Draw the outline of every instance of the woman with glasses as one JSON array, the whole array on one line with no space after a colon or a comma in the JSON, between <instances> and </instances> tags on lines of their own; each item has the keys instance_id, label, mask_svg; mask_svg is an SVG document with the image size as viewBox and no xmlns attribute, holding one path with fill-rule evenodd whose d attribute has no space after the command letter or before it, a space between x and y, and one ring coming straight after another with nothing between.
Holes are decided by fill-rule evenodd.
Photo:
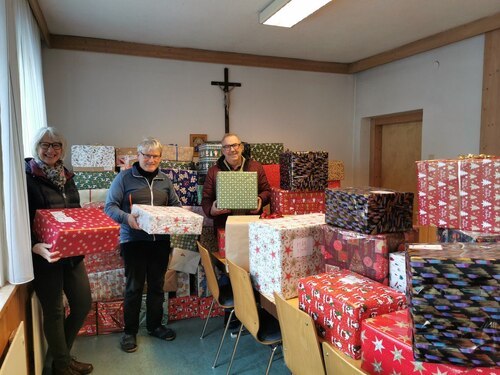
<instances>
[{"instance_id":1,"label":"woman with glasses","mask_svg":"<svg viewBox=\"0 0 500 375\"><path fill-rule=\"evenodd\" d=\"M91 295L88 277L83 260L83 256L61 258L61 254L57 251L51 251L52 245L39 242L31 229L32 248L34 273L34 289L42 306L43 316L43 327L48 346L49 353L53 360L53 374L65 374L74 375L91 373L94 367L90 364L79 362L70 356L71 347L91 308ZM31 228L32 228L36 209L69 208L80 208L80 198L73 179L73 174L65 168L63 164L66 148L66 142L63 136L55 129L51 127L46 127L39 130L32 141L32 150L34 157L25 159L26 178ZM66 318L63 303L63 293L67 296L70 310L69 314Z\"/></svg>"},{"instance_id":2,"label":"woman with glasses","mask_svg":"<svg viewBox=\"0 0 500 375\"><path fill-rule=\"evenodd\" d=\"M154 138L146 138L137 146L138 156L138 161L133 164L132 168L120 172L112 183L106 199L105 212L114 220L121 225L120 231L121 255L124 260L125 266L126 286L124 304L124 333L121 339L120 344L123 351L130 353L137 350L137 335L139 328L139 316L144 285L147 279L146 314L146 324L149 334L160 339L170 341L175 339L176 335L173 330L162 325L164 294L163 290L164 276L167 269L170 250L170 235L151 235L140 229L135 218L131 213L131 205L136 204L144 204L158 206L181 206L170 179L163 173L159 169L162 152L162 144Z\"/></svg>"}]
</instances>

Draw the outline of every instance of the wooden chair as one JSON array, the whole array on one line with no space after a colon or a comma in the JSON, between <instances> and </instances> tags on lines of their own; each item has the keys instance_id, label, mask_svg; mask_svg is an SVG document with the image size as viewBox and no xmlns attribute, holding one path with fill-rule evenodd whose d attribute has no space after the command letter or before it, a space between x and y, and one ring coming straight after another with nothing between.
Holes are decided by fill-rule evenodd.
<instances>
[{"instance_id":1,"label":"wooden chair","mask_svg":"<svg viewBox=\"0 0 500 375\"><path fill-rule=\"evenodd\" d=\"M220 354L221 349L225 339L226 334L234 313L234 308L233 295L231 285L226 285L220 288L214 269L214 265L212 261L212 257L208 250L197 240L197 244L201 258L201 262L205 271L207 282L207 287L213 297L206 320L204 324L200 339L203 339L207 325L215 303L225 309L231 309L230 315L225 325L224 329L212 367L215 368Z\"/></svg>"},{"instance_id":2,"label":"wooden chair","mask_svg":"<svg viewBox=\"0 0 500 375\"><path fill-rule=\"evenodd\" d=\"M274 297L281 329L283 344L283 351L285 363L293 375L309 375L307 374L325 375L325 368L323 360L323 354L321 349L313 319L310 315L287 302L282 296L275 292Z\"/></svg>"},{"instance_id":3,"label":"wooden chair","mask_svg":"<svg viewBox=\"0 0 500 375\"><path fill-rule=\"evenodd\" d=\"M264 345L270 346L272 350L268 363L266 371L266 375L269 373L277 346L281 346L281 334L278 321L266 311L258 308L249 273L242 268L227 260L230 278L234 296L234 306L236 317L240 320L241 324L236 340L229 365L227 371L227 375L229 375L242 331L244 326L256 341Z\"/></svg>"},{"instance_id":4,"label":"wooden chair","mask_svg":"<svg viewBox=\"0 0 500 375\"><path fill-rule=\"evenodd\" d=\"M327 375L367 375L368 373L361 369L361 360L357 360L353 359L342 353L337 349L332 346L329 342L323 341L322 345L323 349L324 361Z\"/></svg>"}]
</instances>

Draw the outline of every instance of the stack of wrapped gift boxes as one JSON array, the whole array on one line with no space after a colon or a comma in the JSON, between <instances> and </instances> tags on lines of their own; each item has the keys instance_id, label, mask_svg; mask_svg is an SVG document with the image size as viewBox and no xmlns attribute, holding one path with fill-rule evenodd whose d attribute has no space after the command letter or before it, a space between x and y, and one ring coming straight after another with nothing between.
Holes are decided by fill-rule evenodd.
<instances>
[{"instance_id":1,"label":"stack of wrapped gift boxes","mask_svg":"<svg viewBox=\"0 0 500 375\"><path fill-rule=\"evenodd\" d=\"M340 160L329 160L328 163L328 188L337 188L341 187L341 182L344 178L345 177L344 170L344 162Z\"/></svg>"},{"instance_id":2,"label":"stack of wrapped gift boxes","mask_svg":"<svg viewBox=\"0 0 500 375\"><path fill-rule=\"evenodd\" d=\"M250 145L250 150L251 158L261 163L263 166L266 176L271 187L280 187L280 154L284 151L284 147L283 143L254 143Z\"/></svg>"},{"instance_id":3,"label":"stack of wrapped gift boxes","mask_svg":"<svg viewBox=\"0 0 500 375\"><path fill-rule=\"evenodd\" d=\"M271 198L271 212L286 215L292 215L314 213L325 213L325 190L327 186L328 172L328 153L321 151L309 151L303 152L287 151L280 154L280 188L272 187Z\"/></svg>"}]
</instances>

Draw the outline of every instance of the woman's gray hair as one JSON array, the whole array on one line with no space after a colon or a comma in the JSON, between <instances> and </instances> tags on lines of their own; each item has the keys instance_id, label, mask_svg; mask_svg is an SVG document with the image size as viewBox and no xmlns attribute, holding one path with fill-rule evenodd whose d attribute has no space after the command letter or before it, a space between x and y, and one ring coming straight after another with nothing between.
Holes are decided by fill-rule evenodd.
<instances>
[{"instance_id":1,"label":"woman's gray hair","mask_svg":"<svg viewBox=\"0 0 500 375\"><path fill-rule=\"evenodd\" d=\"M60 158L61 160L65 158L67 147L67 142L65 138L56 128L52 127L42 127L36 133L32 140L31 149L34 157L38 160L38 154L39 144L46 135L48 135L52 142L60 142L62 145L61 154Z\"/></svg>"},{"instance_id":2,"label":"woman's gray hair","mask_svg":"<svg viewBox=\"0 0 500 375\"><path fill-rule=\"evenodd\" d=\"M161 156L163 149L163 147L160 141L152 137L147 137L142 140L141 143L138 144L137 149L138 152L146 152L149 150L159 150Z\"/></svg>"}]
</instances>

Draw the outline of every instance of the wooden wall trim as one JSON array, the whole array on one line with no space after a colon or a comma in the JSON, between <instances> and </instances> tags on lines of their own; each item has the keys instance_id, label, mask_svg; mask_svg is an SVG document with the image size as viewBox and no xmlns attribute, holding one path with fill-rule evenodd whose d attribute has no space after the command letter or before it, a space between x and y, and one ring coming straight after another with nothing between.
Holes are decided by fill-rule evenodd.
<instances>
[{"instance_id":1,"label":"wooden wall trim","mask_svg":"<svg viewBox=\"0 0 500 375\"><path fill-rule=\"evenodd\" d=\"M371 117L370 121L371 125L384 125L401 123L423 121L423 110L421 109L407 112L398 113L383 115Z\"/></svg>"},{"instance_id":2,"label":"wooden wall trim","mask_svg":"<svg viewBox=\"0 0 500 375\"><path fill-rule=\"evenodd\" d=\"M497 30L486 33L485 38L483 77L480 140L480 153L500 156L500 57L500 30Z\"/></svg>"},{"instance_id":3,"label":"wooden wall trim","mask_svg":"<svg viewBox=\"0 0 500 375\"><path fill-rule=\"evenodd\" d=\"M329 62L256 55L185 48L172 47L138 43L92 38L61 35L51 34L51 44L52 48L117 54L190 61L248 66L281 69L334 73L347 74L348 68L348 64Z\"/></svg>"},{"instance_id":4,"label":"wooden wall trim","mask_svg":"<svg viewBox=\"0 0 500 375\"><path fill-rule=\"evenodd\" d=\"M491 16L482 18L464 25L459 26L416 41L388 51L360 60L349 65L349 73L357 73L363 71L391 62L408 57L453 43L467 39L500 28L500 12Z\"/></svg>"},{"instance_id":5,"label":"wooden wall trim","mask_svg":"<svg viewBox=\"0 0 500 375\"><path fill-rule=\"evenodd\" d=\"M43 40L50 49L51 46L50 33L44 16L42 11L39 5L38 0L28 0L29 5L37 23L40 31L42 35Z\"/></svg>"}]
</instances>

